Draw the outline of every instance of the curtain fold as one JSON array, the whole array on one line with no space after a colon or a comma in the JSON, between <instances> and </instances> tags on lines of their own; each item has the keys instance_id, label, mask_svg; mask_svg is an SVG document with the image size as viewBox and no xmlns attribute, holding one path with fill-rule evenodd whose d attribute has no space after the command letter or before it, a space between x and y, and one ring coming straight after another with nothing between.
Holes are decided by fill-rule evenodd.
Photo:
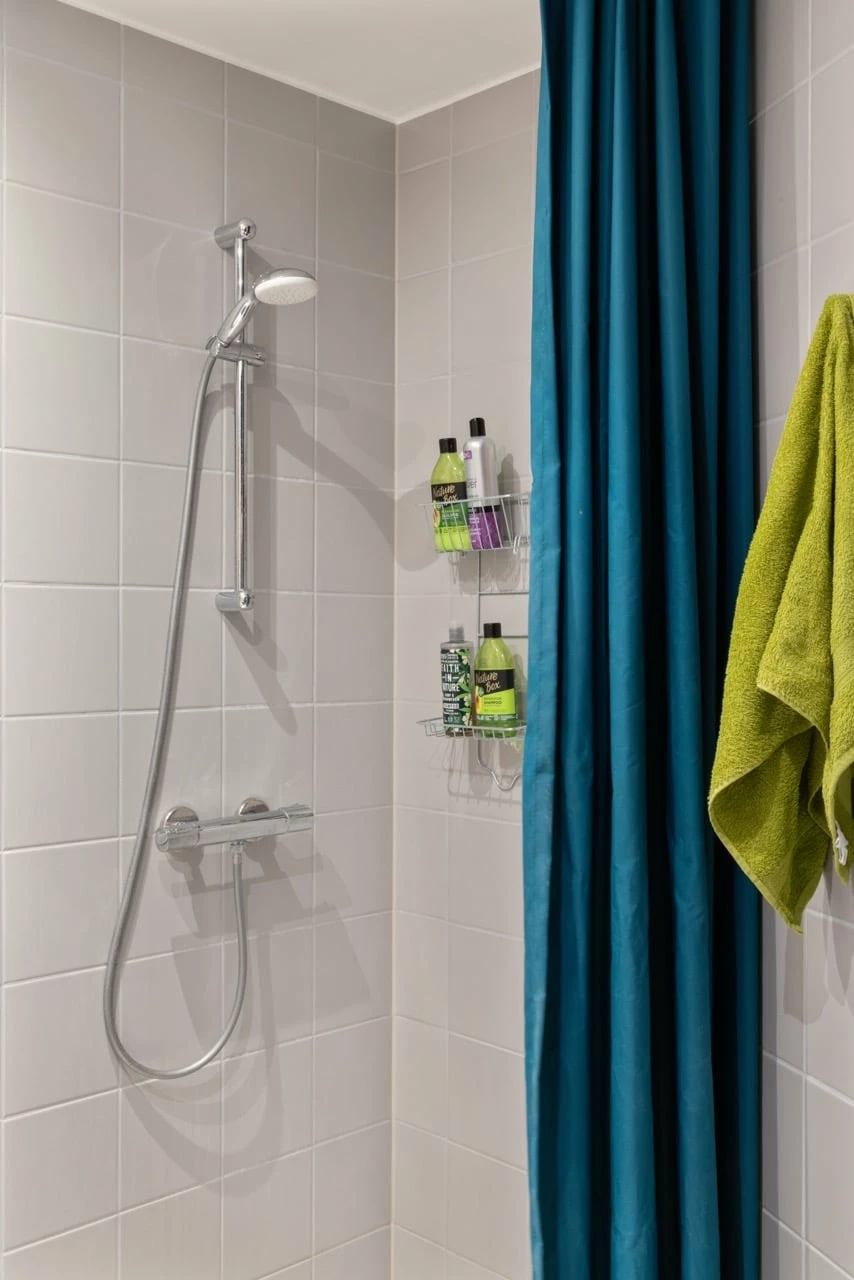
<instances>
[{"instance_id":1,"label":"curtain fold","mask_svg":"<svg viewBox=\"0 0 854 1280\"><path fill-rule=\"evenodd\" d=\"M736 0L542 0L543 44L535 237L532 402L532 561L528 711L524 782L527 1058L532 1236L535 1280L757 1279L759 1272L759 911L753 889L713 841L705 807L731 616L754 518L748 112L749 2Z\"/></svg>"}]
</instances>

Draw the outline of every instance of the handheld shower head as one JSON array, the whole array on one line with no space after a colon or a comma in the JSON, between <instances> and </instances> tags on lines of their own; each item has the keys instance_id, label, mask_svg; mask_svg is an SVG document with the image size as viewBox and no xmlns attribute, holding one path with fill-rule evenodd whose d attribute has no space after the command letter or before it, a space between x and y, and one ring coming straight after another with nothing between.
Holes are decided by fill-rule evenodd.
<instances>
[{"instance_id":1,"label":"handheld shower head","mask_svg":"<svg viewBox=\"0 0 854 1280\"><path fill-rule=\"evenodd\" d=\"M211 344L212 348L219 350L230 345L243 331L259 302L275 305L290 305L310 300L317 294L317 281L311 274L296 268L279 268L271 271L261 276L224 319Z\"/></svg>"}]
</instances>

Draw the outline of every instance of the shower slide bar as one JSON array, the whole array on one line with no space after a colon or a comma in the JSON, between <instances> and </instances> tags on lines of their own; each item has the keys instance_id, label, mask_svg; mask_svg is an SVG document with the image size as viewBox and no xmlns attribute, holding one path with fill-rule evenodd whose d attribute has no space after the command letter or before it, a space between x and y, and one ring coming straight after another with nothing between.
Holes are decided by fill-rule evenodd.
<instances>
[{"instance_id":1,"label":"shower slide bar","mask_svg":"<svg viewBox=\"0 0 854 1280\"><path fill-rule=\"evenodd\" d=\"M242 843L312 829L314 813L309 806L298 804L270 810L262 800L250 799L244 801L236 815L201 821L196 811L184 806L175 807L166 814L163 825L155 831L155 840L159 851L172 854L210 845Z\"/></svg>"}]
</instances>

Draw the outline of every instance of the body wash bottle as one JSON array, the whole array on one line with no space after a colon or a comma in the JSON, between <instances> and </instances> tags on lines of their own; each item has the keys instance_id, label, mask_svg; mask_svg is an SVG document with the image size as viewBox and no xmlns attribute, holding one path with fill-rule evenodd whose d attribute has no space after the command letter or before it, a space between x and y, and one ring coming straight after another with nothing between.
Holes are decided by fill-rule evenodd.
<instances>
[{"instance_id":1,"label":"body wash bottle","mask_svg":"<svg viewBox=\"0 0 854 1280\"><path fill-rule=\"evenodd\" d=\"M512 737L518 724L515 682L515 659L502 638L500 623L485 623L484 628L484 638L476 656L475 667L475 723L480 728L492 727L496 730L495 737Z\"/></svg>"},{"instance_id":2,"label":"body wash bottle","mask_svg":"<svg viewBox=\"0 0 854 1280\"><path fill-rule=\"evenodd\" d=\"M477 417L469 420L470 436L465 445L463 452L467 486L469 528L472 548L477 550L502 548L505 541L501 504L497 501L499 484L495 443L486 435L484 418Z\"/></svg>"},{"instance_id":3,"label":"body wash bottle","mask_svg":"<svg viewBox=\"0 0 854 1280\"><path fill-rule=\"evenodd\" d=\"M442 438L440 442L440 454L431 476L431 494L433 505L434 534L436 549L441 552L456 552L472 550L468 524L468 510L466 500L466 474L464 461L457 451L456 438Z\"/></svg>"},{"instance_id":4,"label":"body wash bottle","mask_svg":"<svg viewBox=\"0 0 854 1280\"><path fill-rule=\"evenodd\" d=\"M473 656L471 644L464 639L464 627L459 624L452 624L449 631L449 639L441 645L442 712L446 735L450 736L465 735L472 723L472 702Z\"/></svg>"}]
</instances>

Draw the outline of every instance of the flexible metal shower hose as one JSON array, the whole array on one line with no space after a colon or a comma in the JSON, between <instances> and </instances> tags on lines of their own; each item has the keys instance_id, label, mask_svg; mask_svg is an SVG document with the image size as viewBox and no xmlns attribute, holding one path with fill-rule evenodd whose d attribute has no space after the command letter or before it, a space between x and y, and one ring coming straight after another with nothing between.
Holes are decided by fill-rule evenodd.
<instances>
[{"instance_id":1,"label":"flexible metal shower hose","mask_svg":"<svg viewBox=\"0 0 854 1280\"><path fill-rule=\"evenodd\" d=\"M120 972L134 910L143 881L153 812L165 760L173 708L198 495L203 420L207 390L216 358L208 356L206 360L196 395L187 467L182 516L168 626L159 705L149 766L137 832L108 956L103 996L103 1008L107 1038L114 1053L124 1066L139 1074L160 1079L175 1079L187 1076L206 1066L218 1055L234 1031L244 1003L247 977L247 943L242 880L242 843L232 844L233 885L238 947L238 973L234 1001L225 1027L216 1043L199 1058L186 1066L163 1069L142 1063L127 1050L118 1032L117 1013Z\"/></svg>"}]
</instances>

